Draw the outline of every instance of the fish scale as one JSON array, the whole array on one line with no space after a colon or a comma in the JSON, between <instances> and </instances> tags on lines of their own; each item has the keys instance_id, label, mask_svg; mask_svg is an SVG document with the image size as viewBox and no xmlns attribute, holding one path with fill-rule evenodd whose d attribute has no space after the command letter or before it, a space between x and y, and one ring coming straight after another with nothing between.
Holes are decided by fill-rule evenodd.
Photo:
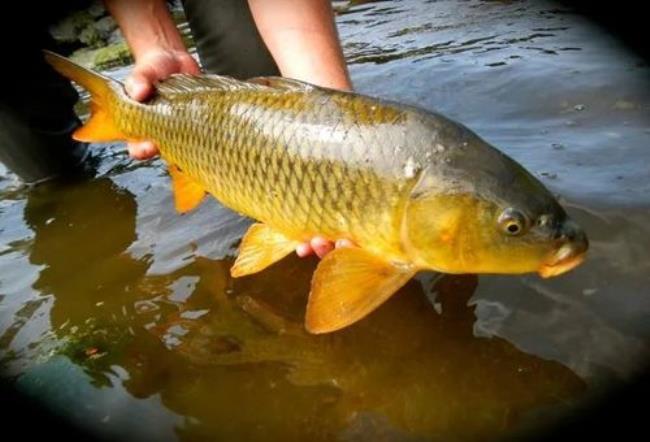
<instances>
[{"instance_id":1,"label":"fish scale","mask_svg":"<svg viewBox=\"0 0 650 442\"><path fill-rule=\"evenodd\" d=\"M296 91L279 91L262 86L252 90L231 90L227 93L194 91L191 87L185 92L166 94L162 92L148 104L135 103L117 92L116 124L126 135L155 141L163 157L205 188L224 204L234 210L259 220L283 232L292 239L304 240L318 234L333 239L344 237L395 255L400 253L399 227L402 219L393 209L408 196L409 182L400 169L393 166L392 175L382 176L375 172L370 149L376 149L381 141L372 137L373 126L386 123L376 103L332 91L336 98ZM396 157L383 158L382 169L390 168ZM401 111L387 109L387 113L394 117Z\"/></svg>"}]
</instances>

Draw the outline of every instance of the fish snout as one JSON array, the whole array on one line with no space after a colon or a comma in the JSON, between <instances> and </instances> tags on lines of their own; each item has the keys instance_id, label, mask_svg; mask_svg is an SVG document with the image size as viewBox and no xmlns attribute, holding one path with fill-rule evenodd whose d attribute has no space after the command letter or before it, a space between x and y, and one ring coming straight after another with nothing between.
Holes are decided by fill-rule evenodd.
<instances>
[{"instance_id":1,"label":"fish snout","mask_svg":"<svg viewBox=\"0 0 650 442\"><path fill-rule=\"evenodd\" d=\"M558 246L549 255L538 271L543 278L547 278L560 275L569 271L576 267L583 262L587 251L589 247L589 242L585 232L578 224L569 219L564 222L557 230L555 236Z\"/></svg>"},{"instance_id":2,"label":"fish snout","mask_svg":"<svg viewBox=\"0 0 650 442\"><path fill-rule=\"evenodd\" d=\"M558 236L561 241L570 242L575 243L577 246L584 247L585 252L588 247L588 240L586 235L584 231L577 223L570 219L568 219L558 228Z\"/></svg>"}]
</instances>

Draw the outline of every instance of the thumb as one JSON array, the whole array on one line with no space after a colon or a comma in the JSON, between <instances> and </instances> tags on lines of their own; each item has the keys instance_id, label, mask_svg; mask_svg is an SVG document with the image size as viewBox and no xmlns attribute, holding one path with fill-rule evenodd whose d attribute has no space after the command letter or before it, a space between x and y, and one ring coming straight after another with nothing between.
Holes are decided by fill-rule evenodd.
<instances>
[{"instance_id":1,"label":"thumb","mask_svg":"<svg viewBox=\"0 0 650 442\"><path fill-rule=\"evenodd\" d=\"M125 82L125 88L128 95L136 101L143 101L147 99L152 92L153 88L153 82L145 72L134 70Z\"/></svg>"}]
</instances>

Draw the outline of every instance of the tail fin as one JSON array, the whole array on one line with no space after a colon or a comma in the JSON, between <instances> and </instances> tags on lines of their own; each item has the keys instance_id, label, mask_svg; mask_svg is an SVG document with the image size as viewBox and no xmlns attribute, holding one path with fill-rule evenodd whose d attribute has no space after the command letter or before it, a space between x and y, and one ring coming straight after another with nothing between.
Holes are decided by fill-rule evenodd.
<instances>
[{"instance_id":1,"label":"tail fin","mask_svg":"<svg viewBox=\"0 0 650 442\"><path fill-rule=\"evenodd\" d=\"M109 98L114 94L111 85L115 81L85 68L60 55L44 50L45 60L59 73L78 84L89 92L91 96L91 115L84 125L75 131L73 135L74 139L87 142L122 140L126 138L117 127L111 115Z\"/></svg>"}]
</instances>

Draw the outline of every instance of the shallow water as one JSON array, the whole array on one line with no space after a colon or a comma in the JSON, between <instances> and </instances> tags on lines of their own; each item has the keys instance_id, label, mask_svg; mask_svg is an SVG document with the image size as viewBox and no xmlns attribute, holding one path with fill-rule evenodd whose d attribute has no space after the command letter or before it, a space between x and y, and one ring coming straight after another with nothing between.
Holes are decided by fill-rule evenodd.
<instances>
[{"instance_id":1,"label":"shallow water","mask_svg":"<svg viewBox=\"0 0 650 442\"><path fill-rule=\"evenodd\" d=\"M160 161L138 162L129 160L122 145L95 147L96 177L80 182L24 189L6 172L0 181L0 358L2 370L24 390L94 430L135 440L294 440L492 440L521 429L544 425L601 389L644 369L650 335L650 179L650 80L648 67L603 31L565 9L547 2L376 1L353 5L337 19L356 90L435 109L461 121L527 167L555 191L591 237L588 262L567 275L547 281L532 276L419 276L368 318L342 332L312 337L301 329L310 278L317 260L289 257L261 274L234 281L227 274L240 237L249 223L211 200L187 216L175 214L165 167ZM108 73L123 79L127 67Z\"/></svg>"}]
</instances>

